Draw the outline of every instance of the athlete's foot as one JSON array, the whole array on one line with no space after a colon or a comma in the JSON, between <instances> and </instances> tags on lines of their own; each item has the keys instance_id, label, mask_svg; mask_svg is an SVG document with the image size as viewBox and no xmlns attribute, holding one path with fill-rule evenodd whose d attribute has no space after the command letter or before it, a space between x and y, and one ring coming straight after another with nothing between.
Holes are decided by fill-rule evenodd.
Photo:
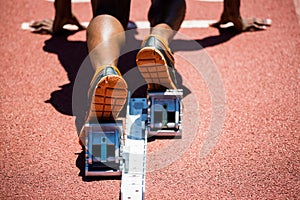
<instances>
[{"instance_id":1,"label":"athlete's foot","mask_svg":"<svg viewBox=\"0 0 300 200\"><path fill-rule=\"evenodd\" d=\"M143 41L141 50L138 52L136 60L138 68L142 75L145 79L148 84L148 90L163 90L167 88L172 89L176 89L176 78L174 64L174 59L173 54L167 44L163 39L156 35L150 35Z\"/></svg>"},{"instance_id":2,"label":"athlete's foot","mask_svg":"<svg viewBox=\"0 0 300 200\"><path fill-rule=\"evenodd\" d=\"M127 85L125 81L122 77L118 69L114 66L102 66L96 70L94 77L92 79L88 93L89 108L86 114L86 122L94 121L99 122L111 122L116 120L119 114L126 102L127 98ZM85 138L84 129L84 124L79 136L80 145L84 147L84 136Z\"/></svg>"},{"instance_id":3,"label":"athlete's foot","mask_svg":"<svg viewBox=\"0 0 300 200\"><path fill-rule=\"evenodd\" d=\"M88 92L88 96L90 104L86 119L89 120L96 117L99 121L112 121L116 119L119 113L122 109L127 99L127 85L125 81L122 77L119 71L116 67L112 66L105 66L97 69L93 78L91 82L90 87Z\"/></svg>"}]
</instances>

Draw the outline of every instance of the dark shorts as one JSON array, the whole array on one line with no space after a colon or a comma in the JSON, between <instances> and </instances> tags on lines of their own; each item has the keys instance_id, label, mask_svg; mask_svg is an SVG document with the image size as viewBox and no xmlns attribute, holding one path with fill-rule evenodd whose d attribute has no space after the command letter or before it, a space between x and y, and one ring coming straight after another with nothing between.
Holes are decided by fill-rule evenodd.
<instances>
[{"instance_id":1,"label":"dark shorts","mask_svg":"<svg viewBox=\"0 0 300 200\"><path fill-rule=\"evenodd\" d=\"M148 19L152 27L158 24L163 23L167 24L175 30L178 30L183 20L185 15L186 5L185 0L151 0L151 6L148 15ZM130 6L131 0L92 0L93 16L95 17L99 15L103 15L105 14L110 15L114 17L120 21L124 29L126 29L128 24L130 12Z\"/></svg>"}]
</instances>

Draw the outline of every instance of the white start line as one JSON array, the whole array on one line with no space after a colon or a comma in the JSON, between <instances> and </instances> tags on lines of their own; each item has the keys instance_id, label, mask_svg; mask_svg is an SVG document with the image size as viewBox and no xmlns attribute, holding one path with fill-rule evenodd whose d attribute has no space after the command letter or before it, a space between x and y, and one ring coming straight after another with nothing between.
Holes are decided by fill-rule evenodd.
<instances>
[{"instance_id":1,"label":"white start line","mask_svg":"<svg viewBox=\"0 0 300 200\"><path fill-rule=\"evenodd\" d=\"M186 20L182 23L181 28L207 28L211 25L210 24L217 22L217 20ZM150 23L147 21L138 21L134 22L137 28L142 29L146 29L150 28ZM28 22L23 22L21 25L21 29L24 30L31 30L29 31L35 30L30 27L30 23ZM65 29L72 30L77 30L77 26L68 24L64 26ZM82 22L81 24L86 27L88 26L89 22ZM227 27L234 25L232 23L229 23L225 25Z\"/></svg>"},{"instance_id":2,"label":"white start line","mask_svg":"<svg viewBox=\"0 0 300 200\"><path fill-rule=\"evenodd\" d=\"M218 21L215 20L186 20L182 23L181 28L207 28L212 24ZM148 21L138 21L134 22L136 27L140 29L146 29L150 28L150 25ZM26 30L35 30L30 27L30 23L29 22L25 22L21 24L21 29ZM77 26L68 24L64 26L65 29L72 30L77 30ZM223 0L196 0L194 1L203 2L223 2ZM86 3L90 2L90 0L72 0L72 3ZM81 24L86 27L88 26L89 22L82 22ZM228 27L233 25L232 23L228 23L228 24L222 26L224 27ZM49 2L53 2L56 0L45 0Z\"/></svg>"}]
</instances>

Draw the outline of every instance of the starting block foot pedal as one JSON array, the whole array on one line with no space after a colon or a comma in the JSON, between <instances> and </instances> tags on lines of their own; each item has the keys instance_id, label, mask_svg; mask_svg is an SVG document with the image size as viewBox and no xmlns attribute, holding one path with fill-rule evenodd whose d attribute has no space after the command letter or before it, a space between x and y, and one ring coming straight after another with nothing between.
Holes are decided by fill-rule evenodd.
<instances>
[{"instance_id":1,"label":"starting block foot pedal","mask_svg":"<svg viewBox=\"0 0 300 200\"><path fill-rule=\"evenodd\" d=\"M183 90L181 89L168 89L164 92L148 92L148 135L153 136L173 136L182 137L182 110L183 104L182 106Z\"/></svg>"},{"instance_id":2,"label":"starting block foot pedal","mask_svg":"<svg viewBox=\"0 0 300 200\"><path fill-rule=\"evenodd\" d=\"M120 155L121 139L123 133L122 126L122 122L102 123L96 123L90 122L85 124L85 176L120 176L122 172L121 168L122 160Z\"/></svg>"}]
</instances>

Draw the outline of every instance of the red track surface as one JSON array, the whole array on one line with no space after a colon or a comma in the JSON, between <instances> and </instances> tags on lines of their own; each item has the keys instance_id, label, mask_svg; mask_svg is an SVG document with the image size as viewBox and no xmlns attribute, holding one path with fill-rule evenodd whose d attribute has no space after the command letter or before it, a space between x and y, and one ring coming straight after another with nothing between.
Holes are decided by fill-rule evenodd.
<instances>
[{"instance_id":1,"label":"red track surface","mask_svg":"<svg viewBox=\"0 0 300 200\"><path fill-rule=\"evenodd\" d=\"M185 82L198 101L200 122L199 128L188 131L197 133L190 146L180 158L170 165L155 171L147 173L146 192L146 199L298 199L300 191L299 112L299 96L300 30L293 0L245 0L242 4L242 15L248 17L253 16L270 18L274 21L272 27L266 31L239 34L224 42L219 42L218 31L214 29L185 29L180 32L194 39L198 39L205 48L196 52L208 52L219 71L222 79L226 97L226 117L222 132L213 150L203 158L198 157L205 138L210 120L210 97L204 82L184 68L184 61L179 59L177 66ZM21 22L53 17L53 6L48 2L40 0L17 0L0 2L1 35L0 50L2 58L0 82L1 100L1 122L0 199L119 199L120 180L85 179L80 175L80 159L74 152L80 151L74 119L71 112L70 98L72 86L68 83L75 79L73 62L79 66L85 55L85 32L80 32L68 38L54 41L47 35L37 35L20 29ZM204 3L188 0L187 19L218 19L222 8L222 3ZM149 1L133 1L131 21L145 20ZM88 21L91 17L90 4L85 3L73 5L74 11L81 21ZM149 153L169 142L167 140L159 141L149 142ZM187 105L186 121L191 121L189 109L192 105ZM152 159L148 159L149 167Z\"/></svg>"}]
</instances>

